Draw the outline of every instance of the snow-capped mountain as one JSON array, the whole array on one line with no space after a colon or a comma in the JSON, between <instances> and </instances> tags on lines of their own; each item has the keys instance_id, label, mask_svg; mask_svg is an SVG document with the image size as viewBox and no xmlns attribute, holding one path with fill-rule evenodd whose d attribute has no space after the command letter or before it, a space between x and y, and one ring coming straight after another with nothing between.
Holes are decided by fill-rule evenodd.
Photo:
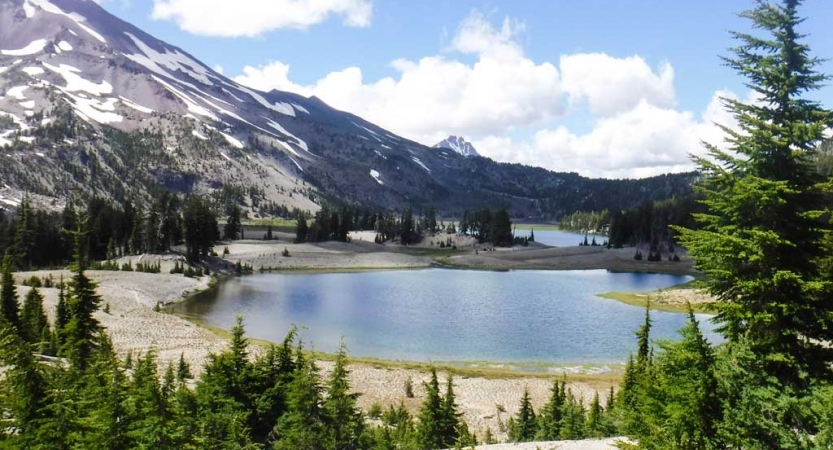
<instances>
[{"instance_id":1,"label":"snow-capped mountain","mask_svg":"<svg viewBox=\"0 0 833 450\"><path fill-rule=\"evenodd\" d=\"M331 108L321 100L279 91L262 92L242 86L211 69L184 50L159 40L112 15L92 0L0 0L0 159L0 186L13 193L28 192L64 200L74 196L143 201L162 188L181 193L214 192L247 205L256 214L272 214L281 207L316 211L324 198L350 204L399 209L407 205L433 205L450 213L483 206L505 205L526 216L554 216L577 209L622 208L620 181L588 180L579 176L461 156L477 153L466 141L457 138L449 151L432 149L396 135L357 116ZM5 196L3 204L13 204L20 199ZM633 186L645 190L645 182L632 182ZM615 194L597 195L601 189ZM679 192L665 189L669 196Z\"/></svg>"},{"instance_id":2,"label":"snow-capped mountain","mask_svg":"<svg viewBox=\"0 0 833 450\"><path fill-rule=\"evenodd\" d=\"M442 141L434 145L434 148L445 148L450 149L461 155L466 157L479 156L479 154L471 143L467 141L462 137L452 135Z\"/></svg>"}]
</instances>

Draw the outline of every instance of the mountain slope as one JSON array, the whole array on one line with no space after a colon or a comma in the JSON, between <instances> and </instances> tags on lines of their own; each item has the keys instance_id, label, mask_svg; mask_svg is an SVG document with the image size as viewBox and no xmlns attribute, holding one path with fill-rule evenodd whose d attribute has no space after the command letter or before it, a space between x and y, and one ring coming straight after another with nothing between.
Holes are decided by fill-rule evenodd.
<instances>
[{"instance_id":1,"label":"mountain slope","mask_svg":"<svg viewBox=\"0 0 833 450\"><path fill-rule=\"evenodd\" d=\"M5 164L0 165L0 180L9 188L62 198L97 195L121 201L130 198L145 200L159 190L212 193L220 200L242 202L257 214L273 214L278 206L315 211L325 198L369 206L398 209L408 205L434 204L449 215L465 208L506 205L518 215L554 217L579 209L629 206L644 199L686 193L691 176L677 176L635 181L590 180L579 176L461 156L453 150L432 149L393 134L354 115L336 110L317 99L279 91L259 92L240 85L218 73L183 50L163 42L106 12L96 2L85 0L0 0L0 145Z\"/></svg>"},{"instance_id":2,"label":"mountain slope","mask_svg":"<svg viewBox=\"0 0 833 450\"><path fill-rule=\"evenodd\" d=\"M453 150L457 153L465 157L480 156L479 154L471 143L467 141L462 137L452 135L432 147L437 148L445 148Z\"/></svg>"}]
</instances>

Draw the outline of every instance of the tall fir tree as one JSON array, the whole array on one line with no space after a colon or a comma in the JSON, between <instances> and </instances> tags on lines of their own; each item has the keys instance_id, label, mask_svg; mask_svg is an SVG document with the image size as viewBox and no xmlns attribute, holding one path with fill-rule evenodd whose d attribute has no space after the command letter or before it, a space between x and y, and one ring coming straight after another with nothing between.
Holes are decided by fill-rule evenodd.
<instances>
[{"instance_id":1,"label":"tall fir tree","mask_svg":"<svg viewBox=\"0 0 833 450\"><path fill-rule=\"evenodd\" d=\"M32 344L40 344L45 333L49 337L49 326L46 314L43 305L43 297L37 288L31 288L25 297L22 311L21 324L22 322L21 333L25 340Z\"/></svg>"},{"instance_id":2,"label":"tall fir tree","mask_svg":"<svg viewBox=\"0 0 833 450\"><path fill-rule=\"evenodd\" d=\"M346 348L342 343L329 379L327 390L327 397L322 405L327 418L327 447L342 450L356 450L360 448L360 440L364 427L364 418L356 403L359 395L350 391L348 377Z\"/></svg>"},{"instance_id":3,"label":"tall fir tree","mask_svg":"<svg viewBox=\"0 0 833 450\"><path fill-rule=\"evenodd\" d=\"M528 442L534 440L536 435L538 425L537 424L536 416L532 404L528 389L525 387L521 400L519 410L512 423L513 426L509 429L509 440L515 442Z\"/></svg>"},{"instance_id":4,"label":"tall fir tree","mask_svg":"<svg viewBox=\"0 0 833 450\"><path fill-rule=\"evenodd\" d=\"M17 292L13 275L13 269L14 265L13 258L7 253L3 259L0 277L0 322L5 322L13 327L16 333L21 333L21 322Z\"/></svg>"},{"instance_id":5,"label":"tall fir tree","mask_svg":"<svg viewBox=\"0 0 833 450\"><path fill-rule=\"evenodd\" d=\"M86 231L80 230L74 232L75 244L74 262L71 268L72 276L69 282L66 301L68 314L68 321L63 331L65 341L61 352L72 362L73 367L82 371L86 368L90 358L97 346L100 329L100 325L93 315L99 308L101 298L96 291L96 284L85 273L87 263L84 252Z\"/></svg>"},{"instance_id":6,"label":"tall fir tree","mask_svg":"<svg viewBox=\"0 0 833 450\"><path fill-rule=\"evenodd\" d=\"M821 61L811 55L798 28L802 21L798 14L799 0L783 0L779 2L759 1L755 9L742 13L763 36L736 32L731 34L739 43L725 63L747 79L747 84L760 98L754 104L726 98L723 104L738 122L739 130L723 127L731 153L708 144L709 157L696 159L706 179L700 190L708 212L695 215L701 229L678 228L680 241L697 261L697 267L706 273L708 290L717 298L716 311L720 331L732 342L747 338L752 350L766 361L764 369L784 384L805 387L813 376L830 376L833 359L833 330L831 326L833 278L819 270L819 262L831 251L823 237L831 232L830 220L823 215L826 208L824 194L830 188L810 164L827 128L833 124L833 115L817 102L804 98L804 94L817 90L828 77L815 71Z\"/></svg>"}]
</instances>

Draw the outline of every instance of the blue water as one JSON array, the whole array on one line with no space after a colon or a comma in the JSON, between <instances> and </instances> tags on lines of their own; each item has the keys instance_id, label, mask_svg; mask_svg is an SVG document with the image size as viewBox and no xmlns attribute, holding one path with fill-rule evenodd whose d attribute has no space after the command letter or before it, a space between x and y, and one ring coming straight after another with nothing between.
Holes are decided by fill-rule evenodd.
<instances>
[{"instance_id":1,"label":"blue water","mask_svg":"<svg viewBox=\"0 0 833 450\"><path fill-rule=\"evenodd\" d=\"M555 247L569 247L578 246L584 239L586 235L569 232L554 230L534 230L535 238L536 242ZM530 235L530 230L521 230L519 229L515 231L515 236L520 237L526 237ZM600 245L608 238L604 236L595 236L597 243ZM592 242L594 235L587 235L588 242Z\"/></svg>"},{"instance_id":2,"label":"blue water","mask_svg":"<svg viewBox=\"0 0 833 450\"><path fill-rule=\"evenodd\" d=\"M644 309L597 297L594 294L615 291L648 291L689 281L690 277L659 274L612 273L604 270L578 271L522 271L500 272L437 269L350 273L256 275L230 280L180 306L182 312L198 316L210 324L227 329L233 325L236 315L243 313L248 336L280 342L293 324L300 325L305 342L316 350L334 352L343 338L351 355L413 361L468 361L568 363L622 363L636 347L634 332L644 321ZM652 338L675 339L687 316L681 314L653 312ZM701 325L712 343L719 339L705 316L700 316Z\"/></svg>"}]
</instances>

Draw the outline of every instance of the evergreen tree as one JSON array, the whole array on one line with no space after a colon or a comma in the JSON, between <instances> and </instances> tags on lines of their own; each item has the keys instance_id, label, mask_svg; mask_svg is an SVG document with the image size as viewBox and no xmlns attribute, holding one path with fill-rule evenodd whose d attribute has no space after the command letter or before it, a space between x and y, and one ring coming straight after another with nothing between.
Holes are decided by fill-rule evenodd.
<instances>
[{"instance_id":1,"label":"evergreen tree","mask_svg":"<svg viewBox=\"0 0 833 450\"><path fill-rule=\"evenodd\" d=\"M432 450L446 447L443 432L443 405L436 370L432 368L430 381L425 385L426 391L426 397L419 412L419 424L418 431L420 447L425 450Z\"/></svg>"},{"instance_id":2,"label":"evergreen tree","mask_svg":"<svg viewBox=\"0 0 833 450\"><path fill-rule=\"evenodd\" d=\"M364 427L364 418L355 404L359 395L351 392L348 380L347 359L345 346L342 344L338 353L333 370L330 375L327 392L327 397L323 404L323 409L327 419L327 448L342 450L354 450L360 448L360 440Z\"/></svg>"},{"instance_id":3,"label":"evergreen tree","mask_svg":"<svg viewBox=\"0 0 833 450\"><path fill-rule=\"evenodd\" d=\"M453 386L453 376L449 374L446 381L446 389L445 394L442 399L440 418L440 428L444 447L450 447L455 445L461 437L467 437L468 433L467 428L464 432L461 428L462 424L460 418L462 414L458 412Z\"/></svg>"},{"instance_id":4,"label":"evergreen tree","mask_svg":"<svg viewBox=\"0 0 833 450\"><path fill-rule=\"evenodd\" d=\"M595 392L588 412L586 428L588 435L594 437L602 437L604 434L602 430L602 409L598 392Z\"/></svg>"},{"instance_id":5,"label":"evergreen tree","mask_svg":"<svg viewBox=\"0 0 833 450\"><path fill-rule=\"evenodd\" d=\"M299 361L299 366L289 387L287 398L288 412L279 419L275 429L275 435L279 438L273 447L277 450L318 450L326 448L327 434L320 381L320 376L314 361Z\"/></svg>"},{"instance_id":6,"label":"evergreen tree","mask_svg":"<svg viewBox=\"0 0 833 450\"><path fill-rule=\"evenodd\" d=\"M234 240L241 236L242 230L241 218L242 212L239 206L234 205L231 209L223 231L223 239L228 240Z\"/></svg>"},{"instance_id":7,"label":"evergreen tree","mask_svg":"<svg viewBox=\"0 0 833 450\"><path fill-rule=\"evenodd\" d=\"M0 312L2 315L2 321L13 327L13 330L17 333L21 333L22 326L19 313L19 306L16 288L13 275L13 267L14 263L12 257L8 253L3 257L2 272L0 276Z\"/></svg>"},{"instance_id":8,"label":"evergreen tree","mask_svg":"<svg viewBox=\"0 0 833 450\"><path fill-rule=\"evenodd\" d=\"M535 413L532 406L528 390L525 388L521 399L520 408L512 423L513 426L509 428L509 440L515 442L527 442L535 440L537 429L537 423Z\"/></svg>"},{"instance_id":9,"label":"evergreen tree","mask_svg":"<svg viewBox=\"0 0 833 450\"><path fill-rule=\"evenodd\" d=\"M744 33L732 33L739 44L725 62L748 80L748 85L761 98L759 102L749 104L733 99L724 99L725 106L738 122L740 131L724 127L731 153L708 145L710 159L696 159L706 177L702 191L708 211L697 216L701 229L678 228L681 242L697 261L697 266L708 275L706 285L718 301L716 305L718 328L732 342L747 337L751 350L766 360L764 369L782 382L800 387L807 385L809 379L804 375L830 377L833 348L825 343L833 341L833 328L830 323L833 305L830 301L831 277L819 270L819 262L830 252L823 236L832 230L829 220L821 217L826 207L823 193L829 190L811 164L826 128L833 124L833 116L816 102L801 97L807 92L817 90L828 77L814 71L821 61L811 56L798 27L803 20L797 15L801 0L784 0L777 3L759 2L756 8L743 14L765 37Z\"/></svg>"},{"instance_id":10,"label":"evergreen tree","mask_svg":"<svg viewBox=\"0 0 833 450\"><path fill-rule=\"evenodd\" d=\"M297 221L296 230L296 236L295 243L303 243L307 241L308 227L307 220L302 216L300 216Z\"/></svg>"},{"instance_id":11,"label":"evergreen tree","mask_svg":"<svg viewBox=\"0 0 833 450\"><path fill-rule=\"evenodd\" d=\"M17 226L15 234L14 247L17 264L20 268L28 270L32 267L32 263L34 256L34 252L36 245L35 239L34 218L28 196L24 196L17 210L16 216L17 220Z\"/></svg>"},{"instance_id":12,"label":"evergreen tree","mask_svg":"<svg viewBox=\"0 0 833 450\"><path fill-rule=\"evenodd\" d=\"M49 326L46 314L43 307L43 297L40 293L37 288L31 288L25 297L22 312L21 323L22 321L21 333L25 340L32 344L37 344L41 343L41 339L44 334L49 335Z\"/></svg>"},{"instance_id":13,"label":"evergreen tree","mask_svg":"<svg viewBox=\"0 0 833 450\"><path fill-rule=\"evenodd\" d=\"M35 432L39 421L44 419L44 408L47 401L47 381L43 372L37 365L36 361L24 342L13 328L5 321L0 321L0 367L4 368L3 376L0 380L0 402L4 411L3 426L4 430L0 431L0 447L4 445L3 436L9 427L16 430L10 437L11 448L34 448L42 443L35 438ZM9 414L11 419L10 423L6 421L5 414Z\"/></svg>"},{"instance_id":14,"label":"evergreen tree","mask_svg":"<svg viewBox=\"0 0 833 450\"><path fill-rule=\"evenodd\" d=\"M661 344L662 351L656 359L653 368L654 378L651 383L645 385L639 412L644 425L638 428L637 440L646 448L657 448L667 446L672 448L701 449L721 448L716 431L722 415L715 369L715 359L712 348L703 336L693 313L690 309L688 323L680 332L682 340L678 342L665 342Z\"/></svg>"},{"instance_id":15,"label":"evergreen tree","mask_svg":"<svg viewBox=\"0 0 833 450\"><path fill-rule=\"evenodd\" d=\"M66 300L68 315L68 322L62 331L65 337L65 342L62 349L63 353L72 363L74 368L84 370L87 366L88 361L97 345L100 328L98 321L93 316L94 312L98 310L101 298L96 292L96 285L86 274L86 259L83 253L83 244L86 233L82 231L74 232L76 245L75 254L75 261L71 269L73 273L70 281Z\"/></svg>"},{"instance_id":16,"label":"evergreen tree","mask_svg":"<svg viewBox=\"0 0 833 450\"><path fill-rule=\"evenodd\" d=\"M55 318L54 333L60 346L65 342L65 337L64 335L66 327L69 321L69 312L66 300L66 289L63 277L61 277L58 288L59 288L58 299L55 314Z\"/></svg>"},{"instance_id":17,"label":"evergreen tree","mask_svg":"<svg viewBox=\"0 0 833 450\"><path fill-rule=\"evenodd\" d=\"M561 423L566 395L566 381L559 383L559 381L555 380L551 389L551 393L549 401L543 407L538 421L539 427L537 439L546 441L559 439Z\"/></svg>"}]
</instances>

